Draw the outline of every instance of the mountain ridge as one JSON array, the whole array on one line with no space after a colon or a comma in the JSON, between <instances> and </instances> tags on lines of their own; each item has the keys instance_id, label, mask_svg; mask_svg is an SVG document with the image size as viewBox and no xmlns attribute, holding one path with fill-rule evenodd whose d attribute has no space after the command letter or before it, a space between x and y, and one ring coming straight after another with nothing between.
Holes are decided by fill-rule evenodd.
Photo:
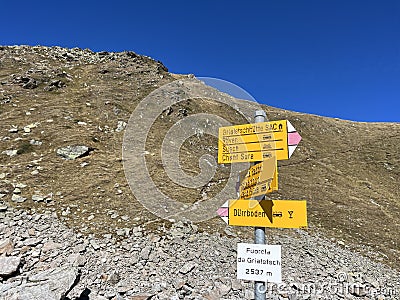
<instances>
[{"instance_id":1,"label":"mountain ridge","mask_svg":"<svg viewBox=\"0 0 400 300\"><path fill-rule=\"evenodd\" d=\"M125 127L135 107L155 90L171 83L186 79L195 80L192 76L171 74L162 63L131 52L114 53L56 47L2 46L0 50L0 115L1 119L0 174L5 174L0 187L7 205L34 211L54 210L64 223L86 234L106 234L111 227L116 229L147 225L153 231L163 224L170 226L169 222L158 218L142 206L133 195L124 175L121 151ZM323 234L329 239L374 259L399 269L400 192L398 185L400 181L399 160L400 124L356 122L294 112L261 105L270 120L288 119L300 133L303 139L291 159L279 163L279 191L266 197L270 199L303 199L308 201L309 232ZM171 125L189 116L202 112L224 117L231 123L251 122L252 114L241 115L231 107L214 101L189 100L173 104L168 110L160 112L160 116L154 123L146 142L148 168L154 181L160 184L160 190L187 205L210 198L222 189L230 170L230 166L218 166L218 173L208 184L200 188L185 189L174 184L163 171L160 146L163 136ZM216 137L199 135L186 140L181 149L181 167L193 174L199 174L198 159L204 154L215 155ZM94 151L76 160L66 161L56 155L56 150L67 145L85 145ZM201 231L224 233L226 229L221 219L215 218L199 224ZM22 203L12 202L14 185L18 183L26 185L18 195L27 199ZM241 236L247 237L252 233L250 229L234 228L230 230ZM48 203L32 201L33 194L48 198ZM234 101L233 97L220 93L218 97Z\"/></svg>"}]
</instances>

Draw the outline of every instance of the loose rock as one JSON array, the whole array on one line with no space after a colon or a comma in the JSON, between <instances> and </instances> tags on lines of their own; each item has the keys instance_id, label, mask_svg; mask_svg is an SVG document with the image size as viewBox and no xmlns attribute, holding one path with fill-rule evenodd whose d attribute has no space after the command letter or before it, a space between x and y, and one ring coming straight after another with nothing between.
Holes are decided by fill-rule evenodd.
<instances>
[{"instance_id":1,"label":"loose rock","mask_svg":"<svg viewBox=\"0 0 400 300\"><path fill-rule=\"evenodd\" d=\"M20 265L21 261L20 257L16 257L10 256L12 257L0 257L0 276L3 277L7 277L11 275L17 271Z\"/></svg>"},{"instance_id":2,"label":"loose rock","mask_svg":"<svg viewBox=\"0 0 400 300\"><path fill-rule=\"evenodd\" d=\"M13 202L20 203L24 202L27 199L19 195L15 194L13 194L11 199Z\"/></svg>"},{"instance_id":3,"label":"loose rock","mask_svg":"<svg viewBox=\"0 0 400 300\"><path fill-rule=\"evenodd\" d=\"M80 145L76 145L78 146L69 146L57 149L57 155L67 160L74 160L81 157L85 156L89 154L91 150L89 147Z\"/></svg>"}]
</instances>

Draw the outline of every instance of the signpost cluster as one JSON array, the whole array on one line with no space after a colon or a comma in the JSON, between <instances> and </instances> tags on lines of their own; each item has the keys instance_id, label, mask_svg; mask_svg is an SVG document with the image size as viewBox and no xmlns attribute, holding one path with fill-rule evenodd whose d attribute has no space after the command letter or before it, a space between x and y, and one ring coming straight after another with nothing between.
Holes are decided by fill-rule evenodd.
<instances>
[{"instance_id":1,"label":"signpost cluster","mask_svg":"<svg viewBox=\"0 0 400 300\"><path fill-rule=\"evenodd\" d=\"M256 111L255 118L255 123L225 127L219 127L218 163L230 163L249 162L253 163L249 170L239 175L238 182L238 199L227 200L216 213L230 226L255 226L255 244L248 244L242 243L238 244L237 259L237 279L255 280L255 300L265 299L265 282L281 283L281 245L265 245L265 228L307 228L307 213L305 200L266 200L265 195L278 190L278 170L277 161L289 159L293 153L301 139L299 134L288 120L271 121L265 122L266 115L264 111Z\"/></svg>"}]
</instances>

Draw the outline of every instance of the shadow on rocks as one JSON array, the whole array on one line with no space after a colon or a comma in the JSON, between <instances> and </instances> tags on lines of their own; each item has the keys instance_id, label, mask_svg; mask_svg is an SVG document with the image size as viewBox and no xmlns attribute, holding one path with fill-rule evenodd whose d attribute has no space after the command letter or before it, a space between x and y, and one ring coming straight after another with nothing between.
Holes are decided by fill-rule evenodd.
<instances>
[{"instance_id":1,"label":"shadow on rocks","mask_svg":"<svg viewBox=\"0 0 400 300\"><path fill-rule=\"evenodd\" d=\"M87 288L85 288L82 292L78 298L75 298L72 300L90 300L89 295L91 292L91 290ZM71 299L67 297L66 296L65 300L71 300L73 299Z\"/></svg>"}]
</instances>

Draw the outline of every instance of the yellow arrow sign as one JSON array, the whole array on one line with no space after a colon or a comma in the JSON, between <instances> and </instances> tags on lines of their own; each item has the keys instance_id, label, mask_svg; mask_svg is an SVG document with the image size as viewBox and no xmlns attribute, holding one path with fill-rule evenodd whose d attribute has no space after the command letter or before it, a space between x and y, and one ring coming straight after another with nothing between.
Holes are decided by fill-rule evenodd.
<instances>
[{"instance_id":1,"label":"yellow arrow sign","mask_svg":"<svg viewBox=\"0 0 400 300\"><path fill-rule=\"evenodd\" d=\"M247 199L253 197L264 195L272 192L278 190L278 180L277 173L278 175L277 163L275 157L270 158L252 166L248 171L247 174L241 174L240 179L241 183L239 189L239 194L241 199Z\"/></svg>"},{"instance_id":2,"label":"yellow arrow sign","mask_svg":"<svg viewBox=\"0 0 400 300\"><path fill-rule=\"evenodd\" d=\"M275 154L278 160L282 160L289 159L300 141L301 137L288 120L280 120L260 123L239 125L219 128L218 163L252 162L265 160Z\"/></svg>"},{"instance_id":3,"label":"yellow arrow sign","mask_svg":"<svg viewBox=\"0 0 400 300\"><path fill-rule=\"evenodd\" d=\"M272 227L277 228L302 228L307 227L307 217L306 200L263 200L259 201L255 200L246 200L240 199L238 200L228 200L217 212L229 225L236 226Z\"/></svg>"}]
</instances>

